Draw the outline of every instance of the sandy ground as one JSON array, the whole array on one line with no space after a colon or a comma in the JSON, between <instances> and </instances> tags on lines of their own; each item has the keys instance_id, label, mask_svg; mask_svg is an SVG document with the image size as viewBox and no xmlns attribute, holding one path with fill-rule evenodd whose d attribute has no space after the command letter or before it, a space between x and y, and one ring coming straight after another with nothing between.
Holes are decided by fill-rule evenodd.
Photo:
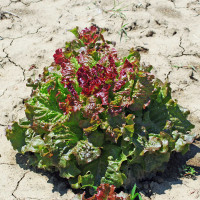
<instances>
[{"instance_id":1,"label":"sandy ground","mask_svg":"<svg viewBox=\"0 0 200 200\"><path fill-rule=\"evenodd\" d=\"M105 34L105 38L117 42L116 47L120 55L127 55L128 50L132 47L141 51L143 63L152 64L155 68L154 72L158 78L164 81L168 79L171 83L173 95L178 101L181 106L188 108L191 112L190 119L196 126L194 132L200 136L200 41L200 0L137 0L121 1L121 4L116 0L116 6L113 10L114 0L87 0L83 1L77 0L0 0L0 115L0 200L69 200L77 197L67 186L63 180L59 181L59 179L53 175L43 173L35 171L25 166L22 160L11 147L10 143L6 140L4 132L6 126L16 120L24 116L24 110L23 99L28 97L31 91L26 86L26 79L31 76L33 77L42 72L43 67L48 66L53 60L52 56L57 48L64 46L65 41L73 39L73 35L66 30L79 26L81 28L89 26L93 23L108 30ZM172 181L153 182L147 186L151 188L153 194L149 199L154 200L193 200L200 199L200 176L195 180L183 178ZM198 140L191 158L189 158L188 163L200 168L200 147ZM28 70L33 63L37 68L31 71ZM127 35L121 34L123 24ZM6 11L11 12L19 17L3 13ZM144 196L144 200L149 198Z\"/></svg>"}]
</instances>

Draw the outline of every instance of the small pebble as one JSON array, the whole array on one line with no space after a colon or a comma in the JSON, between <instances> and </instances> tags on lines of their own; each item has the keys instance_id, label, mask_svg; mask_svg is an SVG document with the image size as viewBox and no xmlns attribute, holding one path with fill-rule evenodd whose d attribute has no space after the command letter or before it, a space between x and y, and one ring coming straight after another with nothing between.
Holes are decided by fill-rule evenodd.
<instances>
[{"instance_id":1,"label":"small pebble","mask_svg":"<svg viewBox=\"0 0 200 200\"><path fill-rule=\"evenodd\" d=\"M152 31L148 31L148 34L147 32L146 37L152 37L155 33L155 32L151 30Z\"/></svg>"}]
</instances>

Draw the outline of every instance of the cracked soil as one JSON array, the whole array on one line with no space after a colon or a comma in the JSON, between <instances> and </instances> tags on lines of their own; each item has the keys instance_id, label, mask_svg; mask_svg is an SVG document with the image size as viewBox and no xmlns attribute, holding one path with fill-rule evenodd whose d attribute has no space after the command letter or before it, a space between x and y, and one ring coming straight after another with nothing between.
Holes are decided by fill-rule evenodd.
<instances>
[{"instance_id":1,"label":"cracked soil","mask_svg":"<svg viewBox=\"0 0 200 200\"><path fill-rule=\"evenodd\" d=\"M53 60L53 54L56 49L64 46L65 42L73 39L73 35L66 31L79 25L80 29L94 24L106 29L105 38L116 43L116 48L121 56L127 55L129 49L133 47L141 52L142 60L146 65L150 64L154 66L154 74L163 81L168 80L171 84L173 97L178 100L179 104L191 111L189 118L195 125L194 133L200 138L200 39L200 0L134 0L124 1L120 0L121 4L116 0L117 8L113 9L114 4L113 0L19 0L0 0L0 105L1 109L0 118L0 200L63 200L78 199L78 195L74 194L65 181L55 175L31 169L24 164L24 159L14 151L5 136L5 128L14 121L24 117L24 110L23 99L28 98L31 92L26 86L26 80L30 77L37 77L44 67L50 65ZM142 192L143 199L160 200L193 200L200 199L200 176L198 175L195 180L184 178L157 180L145 183ZM200 143L198 138L192 146L191 151L186 156L186 163L200 170ZM151 197L145 196L145 190L151 190ZM33 65L37 66L32 71L28 70ZM122 24L127 34L122 33ZM117 11L118 7L123 9Z\"/></svg>"}]
</instances>

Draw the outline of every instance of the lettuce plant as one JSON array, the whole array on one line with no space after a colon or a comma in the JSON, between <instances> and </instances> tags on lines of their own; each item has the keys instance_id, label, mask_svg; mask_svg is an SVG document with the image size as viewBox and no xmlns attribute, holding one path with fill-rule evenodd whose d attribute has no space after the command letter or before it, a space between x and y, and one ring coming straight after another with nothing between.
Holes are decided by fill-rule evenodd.
<instances>
[{"instance_id":1,"label":"lettuce plant","mask_svg":"<svg viewBox=\"0 0 200 200\"><path fill-rule=\"evenodd\" d=\"M163 83L151 74L151 66L147 67L140 65L140 54L131 48L130 54L122 59L118 57L115 49L110 47L111 42L105 40L100 29L93 26L80 31L76 28L70 31L76 36L75 40L66 43L65 48L56 50L53 63L48 67L44 68L44 73L35 80L29 79L27 85L33 88L31 97L25 101L26 118L13 123L7 130L6 136L11 142L14 149L23 154L28 153L30 164L53 172L58 171L60 176L68 179L73 188L79 188L90 185L97 186L101 183L112 184L119 187L130 183L130 178L141 178L151 173L162 170L169 158L172 152L179 152L186 153L194 138L189 132L194 126L186 119L189 112L180 107L171 97L171 91L169 83Z\"/></svg>"}]
</instances>

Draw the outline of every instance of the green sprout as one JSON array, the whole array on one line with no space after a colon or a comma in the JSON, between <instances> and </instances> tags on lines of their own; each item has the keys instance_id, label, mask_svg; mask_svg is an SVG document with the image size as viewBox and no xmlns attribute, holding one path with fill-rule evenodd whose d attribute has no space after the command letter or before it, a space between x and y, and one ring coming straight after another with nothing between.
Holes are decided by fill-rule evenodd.
<instances>
[{"instance_id":1,"label":"green sprout","mask_svg":"<svg viewBox=\"0 0 200 200\"><path fill-rule=\"evenodd\" d=\"M197 175L197 171L192 167L187 165L183 165L179 170L181 175L187 177L192 178L196 177L194 176Z\"/></svg>"},{"instance_id":2,"label":"green sprout","mask_svg":"<svg viewBox=\"0 0 200 200\"><path fill-rule=\"evenodd\" d=\"M128 11L123 9L128 7L128 4L127 6L119 7L122 3L123 2L116 4L116 1L114 0L114 5L112 9L110 10L108 10L108 12L112 12L113 14L112 13L110 17L115 16L113 17L118 17L118 16L124 20L126 19L126 15L122 12L124 11Z\"/></svg>"},{"instance_id":3,"label":"green sprout","mask_svg":"<svg viewBox=\"0 0 200 200\"><path fill-rule=\"evenodd\" d=\"M123 22L120 29L118 32L118 33L120 36L120 43L124 34L126 39L126 40L130 38L127 33L126 28L129 28L127 27L128 23L123 25Z\"/></svg>"},{"instance_id":4,"label":"green sprout","mask_svg":"<svg viewBox=\"0 0 200 200\"><path fill-rule=\"evenodd\" d=\"M136 188L137 188L136 184L135 184L131 192L130 197L131 200L135 200L137 196L139 199L140 200L142 200L142 198L140 194L138 193L136 193Z\"/></svg>"},{"instance_id":5,"label":"green sprout","mask_svg":"<svg viewBox=\"0 0 200 200\"><path fill-rule=\"evenodd\" d=\"M190 65L192 66L179 66L175 65L172 67L179 68L190 68L194 71L196 72L197 71L195 66Z\"/></svg>"}]
</instances>

